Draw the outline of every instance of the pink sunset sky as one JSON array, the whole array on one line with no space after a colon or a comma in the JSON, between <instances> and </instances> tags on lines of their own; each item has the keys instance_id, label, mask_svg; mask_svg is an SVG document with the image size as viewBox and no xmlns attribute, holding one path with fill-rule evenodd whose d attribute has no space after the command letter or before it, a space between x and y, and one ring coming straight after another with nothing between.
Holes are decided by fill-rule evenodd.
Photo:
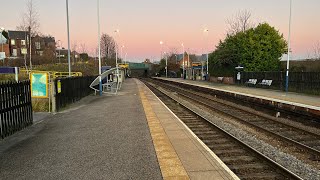
<instances>
[{"instance_id":1,"label":"pink sunset sky","mask_svg":"<svg viewBox=\"0 0 320 180\"><path fill-rule=\"evenodd\" d=\"M181 43L183 43L186 51L198 54L206 53L205 49L208 42L210 51L214 50L217 43L225 38L227 27L226 20L230 18L241 10L249 10L252 14L252 21L257 24L260 22L266 22L280 31L287 40L288 36L289 10L290 0L203 0L199 1L193 0L163 0L159 1L153 0L100 0L100 10L101 32L115 37L114 30L119 29L120 34L116 39L118 43L125 46L124 51L127 55L127 60L136 62L140 62L147 58L156 61L160 58L161 50L160 41L164 41L163 51L170 51L175 48L179 53L182 53ZM293 55L292 59L311 58L314 54L314 47L320 40L320 0L293 0L292 13L292 51ZM76 43L80 49L80 44L85 44L89 54L93 55L98 44L97 31L97 0L69 0L70 32L71 44ZM58 40L62 40L62 47L67 47L66 6L66 0L33 0L39 13L40 29L42 33L54 36ZM20 23L22 15L26 10L26 0L3 0L0 5L0 27L4 27L7 30L15 30ZM204 28L209 29L208 37L203 32Z\"/></svg>"}]
</instances>

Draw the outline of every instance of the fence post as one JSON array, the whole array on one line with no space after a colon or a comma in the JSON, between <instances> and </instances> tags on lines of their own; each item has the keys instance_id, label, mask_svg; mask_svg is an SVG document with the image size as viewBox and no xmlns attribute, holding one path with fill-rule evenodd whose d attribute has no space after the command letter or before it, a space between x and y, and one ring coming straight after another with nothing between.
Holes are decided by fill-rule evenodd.
<instances>
[{"instance_id":1,"label":"fence post","mask_svg":"<svg viewBox=\"0 0 320 180\"><path fill-rule=\"evenodd\" d=\"M52 91L51 95L52 103L52 113L56 113L57 109L56 111L56 80L52 80L51 91L52 89L51 93Z\"/></svg>"}]
</instances>

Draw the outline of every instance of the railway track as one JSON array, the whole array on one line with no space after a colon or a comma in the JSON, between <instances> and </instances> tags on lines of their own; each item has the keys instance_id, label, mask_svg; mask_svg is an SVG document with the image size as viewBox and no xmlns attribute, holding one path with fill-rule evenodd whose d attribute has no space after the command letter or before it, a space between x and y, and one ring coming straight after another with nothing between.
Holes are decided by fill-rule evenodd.
<instances>
[{"instance_id":1,"label":"railway track","mask_svg":"<svg viewBox=\"0 0 320 180\"><path fill-rule=\"evenodd\" d=\"M217 155L240 179L302 179L288 170L244 143L232 135L218 127L203 117L198 113L191 110L181 104L177 107L177 102L170 98L165 90L162 90L151 83L143 82L178 116L178 117Z\"/></svg>"},{"instance_id":2,"label":"railway track","mask_svg":"<svg viewBox=\"0 0 320 180\"><path fill-rule=\"evenodd\" d=\"M309 160L314 161L320 161L320 135L300 129L281 122L272 117L256 112L251 109L247 109L239 106L232 103L221 100L211 96L206 95L200 92L196 92L191 90L187 90L170 84L161 82L157 82L158 84L171 90L186 98L203 105L218 112L231 117L247 125L255 128L261 131L288 143L295 147L299 147L301 152L305 156L307 152Z\"/></svg>"}]
</instances>

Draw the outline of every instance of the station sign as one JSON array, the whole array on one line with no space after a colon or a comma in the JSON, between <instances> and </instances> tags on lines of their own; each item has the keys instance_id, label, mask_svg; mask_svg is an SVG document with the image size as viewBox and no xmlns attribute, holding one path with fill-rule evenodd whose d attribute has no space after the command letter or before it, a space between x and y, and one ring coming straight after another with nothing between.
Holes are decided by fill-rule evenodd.
<instances>
[{"instance_id":1,"label":"station sign","mask_svg":"<svg viewBox=\"0 0 320 180\"><path fill-rule=\"evenodd\" d=\"M19 68L15 67L0 67L0 74L14 74L19 73Z\"/></svg>"},{"instance_id":2,"label":"station sign","mask_svg":"<svg viewBox=\"0 0 320 180\"><path fill-rule=\"evenodd\" d=\"M126 68L126 70L129 66L129 64L123 63L119 63L118 66L124 68Z\"/></svg>"},{"instance_id":3,"label":"station sign","mask_svg":"<svg viewBox=\"0 0 320 180\"><path fill-rule=\"evenodd\" d=\"M192 65L194 67L202 66L202 63L200 62L193 62Z\"/></svg>"}]
</instances>

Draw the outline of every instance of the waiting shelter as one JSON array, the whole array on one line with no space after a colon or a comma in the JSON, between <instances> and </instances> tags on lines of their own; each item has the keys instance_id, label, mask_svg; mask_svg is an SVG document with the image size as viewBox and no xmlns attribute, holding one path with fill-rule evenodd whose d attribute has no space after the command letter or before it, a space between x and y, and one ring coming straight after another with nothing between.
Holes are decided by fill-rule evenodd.
<instances>
[{"instance_id":1,"label":"waiting shelter","mask_svg":"<svg viewBox=\"0 0 320 180\"><path fill-rule=\"evenodd\" d=\"M120 90L123 82L125 78L124 72L125 74L125 72L123 68L112 68L104 72L93 81L89 87L96 91L94 92L98 92L100 91L99 88L100 78L98 77L101 77L102 85L102 92L105 93L113 94L117 94L118 90Z\"/></svg>"}]
</instances>

